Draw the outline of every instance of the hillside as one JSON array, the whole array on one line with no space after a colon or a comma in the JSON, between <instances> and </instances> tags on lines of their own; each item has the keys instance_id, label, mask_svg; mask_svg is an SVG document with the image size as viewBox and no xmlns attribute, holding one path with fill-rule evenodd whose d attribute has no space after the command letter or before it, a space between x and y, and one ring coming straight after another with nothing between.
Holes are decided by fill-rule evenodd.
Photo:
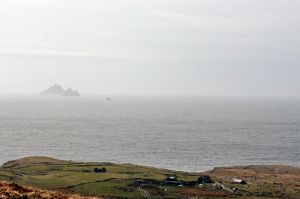
<instances>
[{"instance_id":1,"label":"hillside","mask_svg":"<svg viewBox=\"0 0 300 199\"><path fill-rule=\"evenodd\" d=\"M300 169L288 166L247 166L225 167L216 168L211 171L200 173L194 173L182 172L128 164L120 164L89 162L77 162L58 160L46 157L30 157L4 163L0 168L0 180L13 182L23 186L27 186L38 187L39 189L52 190L86 196L104 197L111 198L187 198L202 197L214 199L217 198L237 198L248 199L263 198L261 199L281 198L300 199ZM233 178L245 180L245 184L233 182ZM206 180L207 175L211 178L212 183Z\"/></svg>"}]
</instances>

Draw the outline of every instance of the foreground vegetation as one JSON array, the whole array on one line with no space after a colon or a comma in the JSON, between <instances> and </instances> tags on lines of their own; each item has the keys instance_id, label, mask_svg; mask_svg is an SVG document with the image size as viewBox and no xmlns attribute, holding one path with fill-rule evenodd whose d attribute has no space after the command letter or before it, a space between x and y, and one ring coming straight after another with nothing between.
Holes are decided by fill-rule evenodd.
<instances>
[{"instance_id":1,"label":"foreground vegetation","mask_svg":"<svg viewBox=\"0 0 300 199\"><path fill-rule=\"evenodd\" d=\"M203 173L193 173L181 172L127 164L95 163L94 162L88 163L77 162L58 160L46 157L30 157L8 162L0 167L0 180L13 182L23 186L30 186L67 193L109 198L209 198L213 199L220 198L236 198L251 199L260 198L264 199L277 198L281 198L300 199L300 168L285 166L246 166L217 168L211 171ZM198 178L204 175L209 175L212 179L214 183L199 183ZM245 179L246 184L244 185L233 182L233 178ZM177 178L174 182L167 182L170 176Z\"/></svg>"},{"instance_id":2,"label":"foreground vegetation","mask_svg":"<svg viewBox=\"0 0 300 199\"><path fill-rule=\"evenodd\" d=\"M86 197L74 194L70 194L54 191L44 190L42 189L18 185L12 182L1 182L0 180L0 198L3 199L104 199L106 198L90 197Z\"/></svg>"}]
</instances>

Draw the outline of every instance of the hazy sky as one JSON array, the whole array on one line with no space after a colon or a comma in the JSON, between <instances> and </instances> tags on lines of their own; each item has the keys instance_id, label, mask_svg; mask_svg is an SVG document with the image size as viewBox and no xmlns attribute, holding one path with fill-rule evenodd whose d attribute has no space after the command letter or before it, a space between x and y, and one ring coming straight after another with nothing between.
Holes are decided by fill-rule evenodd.
<instances>
[{"instance_id":1,"label":"hazy sky","mask_svg":"<svg viewBox=\"0 0 300 199\"><path fill-rule=\"evenodd\" d=\"M103 0L0 0L0 93L37 93L55 83L80 90L84 94L120 94L213 95L263 95L300 96L300 0L294 0Z\"/></svg>"}]
</instances>

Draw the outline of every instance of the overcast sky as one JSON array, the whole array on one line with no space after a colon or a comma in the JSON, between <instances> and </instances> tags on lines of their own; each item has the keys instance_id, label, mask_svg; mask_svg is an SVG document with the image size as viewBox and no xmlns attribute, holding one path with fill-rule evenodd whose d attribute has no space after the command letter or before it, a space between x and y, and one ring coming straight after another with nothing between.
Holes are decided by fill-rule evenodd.
<instances>
[{"instance_id":1,"label":"overcast sky","mask_svg":"<svg viewBox=\"0 0 300 199\"><path fill-rule=\"evenodd\" d=\"M300 0L294 0L102 0L0 0L0 93L37 93L56 83L79 90L84 94L189 95L235 95L300 96Z\"/></svg>"}]
</instances>

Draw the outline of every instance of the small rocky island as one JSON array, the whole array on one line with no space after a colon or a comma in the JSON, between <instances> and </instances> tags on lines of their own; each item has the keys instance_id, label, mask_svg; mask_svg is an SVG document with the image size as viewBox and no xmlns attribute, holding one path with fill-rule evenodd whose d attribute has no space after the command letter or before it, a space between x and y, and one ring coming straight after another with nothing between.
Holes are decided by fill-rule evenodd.
<instances>
[{"instance_id":1,"label":"small rocky island","mask_svg":"<svg viewBox=\"0 0 300 199\"><path fill-rule=\"evenodd\" d=\"M41 95L47 95L64 96L81 96L79 92L77 90L73 90L70 88L69 88L65 90L61 85L56 84L52 86L46 90L42 92L41 91Z\"/></svg>"}]
</instances>

